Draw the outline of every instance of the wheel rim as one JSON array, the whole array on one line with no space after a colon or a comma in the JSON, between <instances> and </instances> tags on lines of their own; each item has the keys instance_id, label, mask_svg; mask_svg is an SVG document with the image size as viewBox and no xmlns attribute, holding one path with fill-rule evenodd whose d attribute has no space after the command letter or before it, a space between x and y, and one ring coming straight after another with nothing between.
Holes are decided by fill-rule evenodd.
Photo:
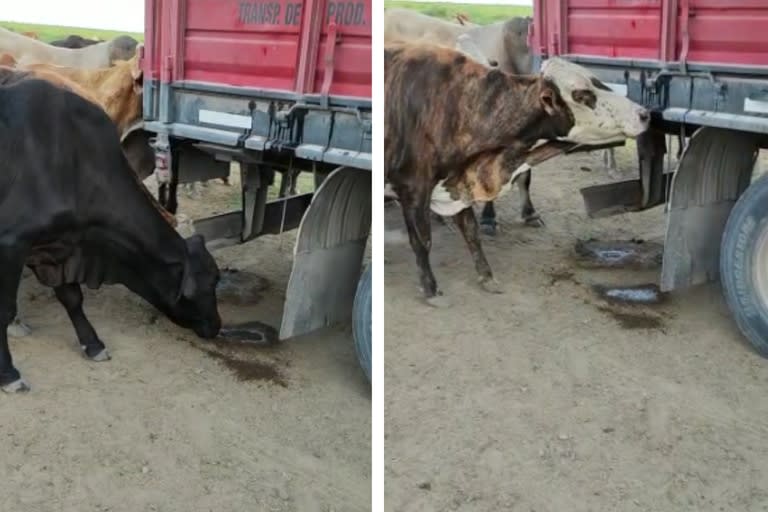
<instances>
[{"instance_id":1,"label":"wheel rim","mask_svg":"<svg viewBox=\"0 0 768 512\"><path fill-rule=\"evenodd\" d=\"M754 281L757 295L764 310L768 310L768 229L762 229L761 233L757 241L753 255L752 264Z\"/></svg>"}]
</instances>

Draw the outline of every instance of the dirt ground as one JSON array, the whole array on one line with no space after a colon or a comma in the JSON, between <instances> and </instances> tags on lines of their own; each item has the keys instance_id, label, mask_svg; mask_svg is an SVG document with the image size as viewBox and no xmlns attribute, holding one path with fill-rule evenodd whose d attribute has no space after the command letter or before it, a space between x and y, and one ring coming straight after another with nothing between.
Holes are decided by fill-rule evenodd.
<instances>
[{"instance_id":1,"label":"dirt ground","mask_svg":"<svg viewBox=\"0 0 768 512\"><path fill-rule=\"evenodd\" d=\"M176 327L121 286L86 292L86 312L112 354L111 362L93 364L81 357L70 322L50 291L27 277L20 290L20 311L35 331L30 337L10 340L16 365L32 386L30 394L0 396L3 443L0 459L0 510L33 512L148 511L178 512L309 511L356 512L369 509L371 497L370 388L357 362L349 326L292 339L274 348L200 344L194 334ZM221 266L239 270L241 297L226 288L221 297L220 311L224 324L257 320L278 328L292 251L293 234L263 239L214 253ZM192 201L183 197L180 212L193 216L224 211L236 204L237 188L211 183L202 200Z\"/></svg>"},{"instance_id":2,"label":"dirt ground","mask_svg":"<svg viewBox=\"0 0 768 512\"><path fill-rule=\"evenodd\" d=\"M673 294L657 305L615 309L596 296L591 285L632 285L658 281L659 271L587 269L575 263L572 250L577 239L632 239L663 242L664 218L662 209L598 220L587 219L578 188L608 181L599 153L553 160L534 171L532 190L534 203L547 224L541 229L523 227L518 223L519 201L515 192L496 203L502 231L495 239L483 238L487 256L506 293L493 296L479 289L471 259L460 235L440 226L434 227L432 258L437 281L453 305L444 309L434 309L421 302L415 260L407 241L399 208L386 208L387 229L403 231L385 244L386 320L386 511L502 511L546 512L611 511L768 511L768 401L768 365L747 344L731 319L718 285L707 285ZM631 152L622 149L619 162L626 179L635 177Z\"/></svg>"}]
</instances>

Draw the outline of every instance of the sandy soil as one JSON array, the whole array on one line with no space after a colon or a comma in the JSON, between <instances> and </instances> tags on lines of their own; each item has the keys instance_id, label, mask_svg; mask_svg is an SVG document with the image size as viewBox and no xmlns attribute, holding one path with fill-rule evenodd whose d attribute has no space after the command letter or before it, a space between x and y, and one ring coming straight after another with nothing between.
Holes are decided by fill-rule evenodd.
<instances>
[{"instance_id":1,"label":"sandy soil","mask_svg":"<svg viewBox=\"0 0 768 512\"><path fill-rule=\"evenodd\" d=\"M20 291L22 313L35 330L31 337L10 341L17 365L32 386L31 394L0 397L4 442L0 457L0 510L33 512L144 511L338 511L356 512L370 508L370 388L358 365L349 327L342 327L288 341L275 348L201 345L193 334L176 327L121 286L86 292L86 311L114 358L108 363L90 363L80 356L72 327L51 291L26 278ZM238 268L246 296L226 293L221 296L220 312L225 323L258 320L278 328L284 290L290 269L293 235L269 237L215 253L221 267ZM200 202L183 199L180 211L195 216L224 210L236 204L237 189L213 183Z\"/></svg>"},{"instance_id":2,"label":"sandy soil","mask_svg":"<svg viewBox=\"0 0 768 512\"><path fill-rule=\"evenodd\" d=\"M571 257L576 239L641 239L663 242L664 220L662 209L599 220L586 219L578 188L607 181L599 154L552 160L534 172L532 198L547 224L542 230L519 226L517 193L497 203L503 231L495 240L484 239L486 254L506 293L494 296L481 291L467 250L459 234L435 226L432 259L437 279L453 306L440 310L427 307L420 299L415 260L406 240L385 245L386 319L386 510L393 511L679 511L768 510L768 402L764 399L768 378L768 366L744 341L730 317L718 285L707 285L671 295L662 304L618 310L607 305L591 290L594 284L634 284L657 282L658 271L585 269ZM399 208L387 208L387 229L404 230ZM619 162L627 177L633 177L631 154L622 150Z\"/></svg>"}]
</instances>

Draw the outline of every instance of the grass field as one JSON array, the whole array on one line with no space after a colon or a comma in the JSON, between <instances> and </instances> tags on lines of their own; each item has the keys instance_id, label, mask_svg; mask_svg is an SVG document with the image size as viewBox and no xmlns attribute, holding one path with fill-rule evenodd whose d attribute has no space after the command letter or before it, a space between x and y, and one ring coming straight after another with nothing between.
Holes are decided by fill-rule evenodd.
<instances>
[{"instance_id":1,"label":"grass field","mask_svg":"<svg viewBox=\"0 0 768 512\"><path fill-rule=\"evenodd\" d=\"M69 35L74 34L89 38L100 38L104 40L108 40L120 35L129 35L140 41L143 41L143 33L125 32L87 28L59 26L43 25L24 23L0 21L0 27L12 30L20 33L27 32L32 32L37 33L41 41L48 42L63 38Z\"/></svg>"},{"instance_id":2,"label":"grass field","mask_svg":"<svg viewBox=\"0 0 768 512\"><path fill-rule=\"evenodd\" d=\"M467 14L473 23L484 24L505 20L517 16L531 16L533 11L531 6L483 4L472 4L429 2L420 2L397 0L385 0L385 8L405 8L415 10L428 15L440 18L449 19L458 13Z\"/></svg>"}]
</instances>

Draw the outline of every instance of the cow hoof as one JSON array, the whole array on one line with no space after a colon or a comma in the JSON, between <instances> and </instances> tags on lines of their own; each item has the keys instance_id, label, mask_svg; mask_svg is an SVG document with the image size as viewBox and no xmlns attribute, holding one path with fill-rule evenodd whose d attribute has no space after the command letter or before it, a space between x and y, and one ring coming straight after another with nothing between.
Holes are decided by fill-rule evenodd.
<instances>
[{"instance_id":1,"label":"cow hoof","mask_svg":"<svg viewBox=\"0 0 768 512\"><path fill-rule=\"evenodd\" d=\"M107 349L105 348L92 357L87 354L86 347L83 346L82 349L87 358L95 362L103 362L111 360L111 357Z\"/></svg>"},{"instance_id":2,"label":"cow hoof","mask_svg":"<svg viewBox=\"0 0 768 512\"><path fill-rule=\"evenodd\" d=\"M442 295L437 295L435 296L426 298L426 303L430 306L439 309L446 308L451 305L450 301Z\"/></svg>"},{"instance_id":3,"label":"cow hoof","mask_svg":"<svg viewBox=\"0 0 768 512\"><path fill-rule=\"evenodd\" d=\"M21 378L6 385L2 386L2 390L7 393L22 393L30 391L31 387Z\"/></svg>"},{"instance_id":4,"label":"cow hoof","mask_svg":"<svg viewBox=\"0 0 768 512\"><path fill-rule=\"evenodd\" d=\"M14 337L18 338L23 337L30 335L32 331L30 327L17 319L10 324L7 329L7 335L10 337Z\"/></svg>"},{"instance_id":5,"label":"cow hoof","mask_svg":"<svg viewBox=\"0 0 768 512\"><path fill-rule=\"evenodd\" d=\"M545 224L542 218L537 214L535 214L530 216L523 219L524 226L538 228L545 227Z\"/></svg>"},{"instance_id":6,"label":"cow hoof","mask_svg":"<svg viewBox=\"0 0 768 512\"><path fill-rule=\"evenodd\" d=\"M495 224L481 224L480 227L480 232L484 235L488 236L493 237L497 234L497 229Z\"/></svg>"},{"instance_id":7,"label":"cow hoof","mask_svg":"<svg viewBox=\"0 0 768 512\"><path fill-rule=\"evenodd\" d=\"M481 287L487 292L495 294L502 294L503 290L499 282L492 278L481 278L480 283Z\"/></svg>"}]
</instances>

